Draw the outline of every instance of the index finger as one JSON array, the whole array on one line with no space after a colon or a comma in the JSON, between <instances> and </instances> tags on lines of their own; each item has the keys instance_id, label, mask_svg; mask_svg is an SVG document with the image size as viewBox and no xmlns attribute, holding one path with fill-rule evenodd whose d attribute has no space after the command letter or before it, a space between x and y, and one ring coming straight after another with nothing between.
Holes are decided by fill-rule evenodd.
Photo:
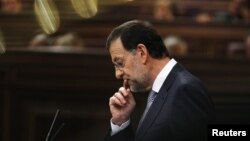
<instances>
[{"instance_id":1,"label":"index finger","mask_svg":"<svg viewBox=\"0 0 250 141\"><path fill-rule=\"evenodd\" d=\"M128 80L124 80L123 82L123 86L125 89L125 90L129 89L129 85Z\"/></svg>"}]
</instances>

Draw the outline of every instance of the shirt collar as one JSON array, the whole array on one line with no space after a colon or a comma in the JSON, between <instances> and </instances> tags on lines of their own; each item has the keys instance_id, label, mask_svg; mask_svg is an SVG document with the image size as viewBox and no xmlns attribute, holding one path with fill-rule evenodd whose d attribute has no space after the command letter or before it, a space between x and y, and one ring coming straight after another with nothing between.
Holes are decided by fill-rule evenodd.
<instances>
[{"instance_id":1,"label":"shirt collar","mask_svg":"<svg viewBox=\"0 0 250 141\"><path fill-rule=\"evenodd\" d=\"M157 76L153 84L152 89L154 92L158 93L163 84L165 80L169 74L170 72L176 64L177 63L175 59L171 59L163 68Z\"/></svg>"}]
</instances>

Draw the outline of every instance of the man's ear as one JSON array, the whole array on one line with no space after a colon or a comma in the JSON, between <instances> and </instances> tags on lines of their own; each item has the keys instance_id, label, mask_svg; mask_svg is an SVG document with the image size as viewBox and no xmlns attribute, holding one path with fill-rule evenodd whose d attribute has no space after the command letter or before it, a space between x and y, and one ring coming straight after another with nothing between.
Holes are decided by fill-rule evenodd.
<instances>
[{"instance_id":1,"label":"man's ear","mask_svg":"<svg viewBox=\"0 0 250 141\"><path fill-rule=\"evenodd\" d=\"M144 65L146 63L149 56L148 50L147 49L145 45L140 43L140 44L137 45L137 47L136 51L138 56Z\"/></svg>"}]
</instances>

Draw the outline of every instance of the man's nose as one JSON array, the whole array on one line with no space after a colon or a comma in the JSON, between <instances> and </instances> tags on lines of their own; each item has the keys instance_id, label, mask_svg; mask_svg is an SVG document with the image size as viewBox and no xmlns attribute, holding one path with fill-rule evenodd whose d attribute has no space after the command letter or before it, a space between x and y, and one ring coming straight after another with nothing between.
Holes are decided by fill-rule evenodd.
<instances>
[{"instance_id":1,"label":"man's nose","mask_svg":"<svg viewBox=\"0 0 250 141\"><path fill-rule=\"evenodd\" d=\"M123 74L124 74L123 70L117 69L116 68L115 73L117 79L122 79L123 78Z\"/></svg>"}]
</instances>

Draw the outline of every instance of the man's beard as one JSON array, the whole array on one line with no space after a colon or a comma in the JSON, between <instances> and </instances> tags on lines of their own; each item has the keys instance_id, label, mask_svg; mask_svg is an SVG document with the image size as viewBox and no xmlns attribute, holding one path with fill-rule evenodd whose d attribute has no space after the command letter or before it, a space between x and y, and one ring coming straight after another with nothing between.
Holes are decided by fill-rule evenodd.
<instances>
[{"instance_id":1,"label":"man's beard","mask_svg":"<svg viewBox=\"0 0 250 141\"><path fill-rule=\"evenodd\" d=\"M146 72L145 71L141 72L140 71L139 77L138 75L136 80L130 80L129 83L130 81L129 85L130 83L130 88L132 92L137 92L135 93L140 92L144 92L148 91L151 87L150 85L150 81L148 76Z\"/></svg>"},{"instance_id":2,"label":"man's beard","mask_svg":"<svg viewBox=\"0 0 250 141\"><path fill-rule=\"evenodd\" d=\"M131 83L131 91L135 93L143 92L147 91L147 88L137 83L133 83L132 85Z\"/></svg>"}]
</instances>

